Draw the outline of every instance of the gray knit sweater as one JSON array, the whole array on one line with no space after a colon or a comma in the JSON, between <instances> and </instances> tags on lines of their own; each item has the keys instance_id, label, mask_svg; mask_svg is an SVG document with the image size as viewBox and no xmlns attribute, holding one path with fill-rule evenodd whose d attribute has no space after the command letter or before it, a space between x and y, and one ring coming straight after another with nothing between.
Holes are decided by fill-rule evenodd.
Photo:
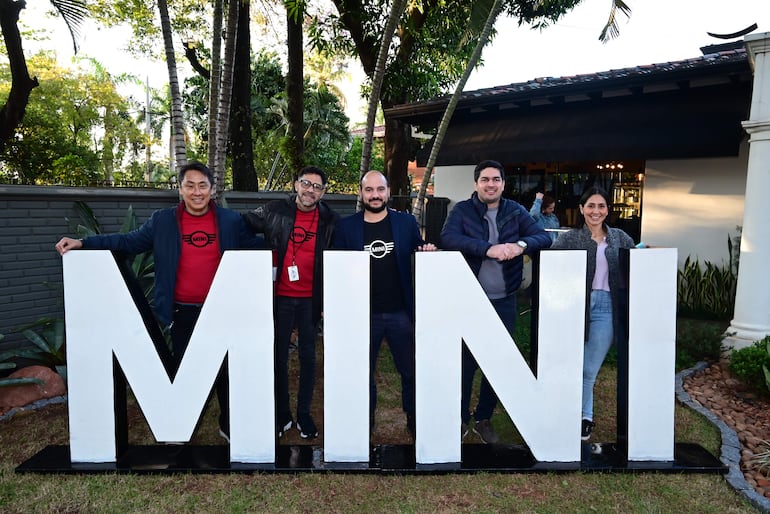
<instances>
[{"instance_id":1,"label":"gray knit sweater","mask_svg":"<svg viewBox=\"0 0 770 514\"><path fill-rule=\"evenodd\" d=\"M627 304L627 297L626 293L627 285L625 279L621 274L619 258L619 250L624 247L629 249L634 247L633 239L621 229L611 228L605 225L607 232L606 240L607 246L605 253L608 262L610 291L613 307L613 323L616 342L625 332L620 316L624 311ZM599 245L592 239L590 230L585 226L580 229L575 229L562 233L552 245L550 249L587 249L587 263L586 286L587 301L586 310L586 333L588 330L588 311L590 307L589 297L596 266L596 252Z\"/></svg>"}]
</instances>

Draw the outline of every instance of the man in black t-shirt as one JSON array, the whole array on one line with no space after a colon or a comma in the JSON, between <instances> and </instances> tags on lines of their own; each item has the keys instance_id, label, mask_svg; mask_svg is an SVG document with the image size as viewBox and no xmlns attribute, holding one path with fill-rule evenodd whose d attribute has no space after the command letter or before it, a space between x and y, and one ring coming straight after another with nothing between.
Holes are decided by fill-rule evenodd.
<instances>
[{"instance_id":1,"label":"man in black t-shirt","mask_svg":"<svg viewBox=\"0 0 770 514\"><path fill-rule=\"evenodd\" d=\"M337 249L362 250L369 252L371 259L370 386L370 430L374 431L374 418L377 392L374 378L377 358L383 337L387 340L397 369L401 377L402 391L402 408L406 414L408 431L414 436L415 428L414 301L412 286L411 258L413 251L432 251L436 249L435 245L423 242L415 219L410 215L387 208L390 192L386 177L378 171L369 171L361 180L360 195L364 210L339 221L332 246Z\"/></svg>"}]
</instances>

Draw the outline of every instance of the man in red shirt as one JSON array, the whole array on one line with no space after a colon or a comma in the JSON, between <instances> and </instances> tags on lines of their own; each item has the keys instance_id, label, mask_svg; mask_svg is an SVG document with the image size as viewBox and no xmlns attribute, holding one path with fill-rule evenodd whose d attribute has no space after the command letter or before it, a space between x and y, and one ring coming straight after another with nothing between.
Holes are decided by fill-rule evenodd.
<instances>
[{"instance_id":1,"label":"man in red shirt","mask_svg":"<svg viewBox=\"0 0 770 514\"><path fill-rule=\"evenodd\" d=\"M175 207L158 210L138 229L126 234L95 235L82 240L64 237L54 246L60 254L79 249L106 249L128 254L137 254L152 250L155 264L154 311L160 325L171 333L172 347L171 379L175 376L219 264L222 254L226 250L259 247L258 241L246 227L239 213L217 206L211 199L214 181L212 172L202 163L190 161L179 173L181 202ZM227 374L221 373L216 385L220 408L220 433L229 443L229 423Z\"/></svg>"},{"instance_id":2,"label":"man in red shirt","mask_svg":"<svg viewBox=\"0 0 770 514\"><path fill-rule=\"evenodd\" d=\"M289 343L295 325L298 333L297 344L300 368L297 404L297 427L302 438L316 438L318 431L310 412L315 383L316 351L315 343L322 310L322 252L330 246L338 216L321 200L326 189L327 174L319 167L305 167L298 172L294 184L295 194L284 200L276 200L245 215L246 223L257 233L264 233L267 244L277 252L275 276L275 343L276 433L279 438L294 424L289 399L288 376Z\"/></svg>"}]
</instances>

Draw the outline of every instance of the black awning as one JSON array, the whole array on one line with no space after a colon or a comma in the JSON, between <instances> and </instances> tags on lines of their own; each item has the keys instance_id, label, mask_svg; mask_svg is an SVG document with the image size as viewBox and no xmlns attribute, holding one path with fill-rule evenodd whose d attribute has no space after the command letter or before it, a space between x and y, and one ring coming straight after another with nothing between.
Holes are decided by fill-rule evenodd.
<instances>
[{"instance_id":1,"label":"black awning","mask_svg":"<svg viewBox=\"0 0 770 514\"><path fill-rule=\"evenodd\" d=\"M739 145L745 134L740 123L749 117L751 85L748 81L715 86L688 88L658 93L649 93L567 103L519 107L475 114L463 114L452 121L435 165L440 166L477 163L485 159L495 159L505 163L516 162L575 160L637 159L641 160L733 156L738 154ZM430 142L418 155L418 166L424 166L430 153Z\"/></svg>"}]
</instances>

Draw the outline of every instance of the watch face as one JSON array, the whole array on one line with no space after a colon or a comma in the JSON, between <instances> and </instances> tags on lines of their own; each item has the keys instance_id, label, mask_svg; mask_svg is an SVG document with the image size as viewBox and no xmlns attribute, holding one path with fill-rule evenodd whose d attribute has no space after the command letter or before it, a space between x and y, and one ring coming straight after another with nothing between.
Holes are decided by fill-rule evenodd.
<instances>
[{"instance_id":1,"label":"watch face","mask_svg":"<svg viewBox=\"0 0 770 514\"><path fill-rule=\"evenodd\" d=\"M523 241L517 241L517 244L521 247L525 249L528 247L527 243Z\"/></svg>"}]
</instances>

